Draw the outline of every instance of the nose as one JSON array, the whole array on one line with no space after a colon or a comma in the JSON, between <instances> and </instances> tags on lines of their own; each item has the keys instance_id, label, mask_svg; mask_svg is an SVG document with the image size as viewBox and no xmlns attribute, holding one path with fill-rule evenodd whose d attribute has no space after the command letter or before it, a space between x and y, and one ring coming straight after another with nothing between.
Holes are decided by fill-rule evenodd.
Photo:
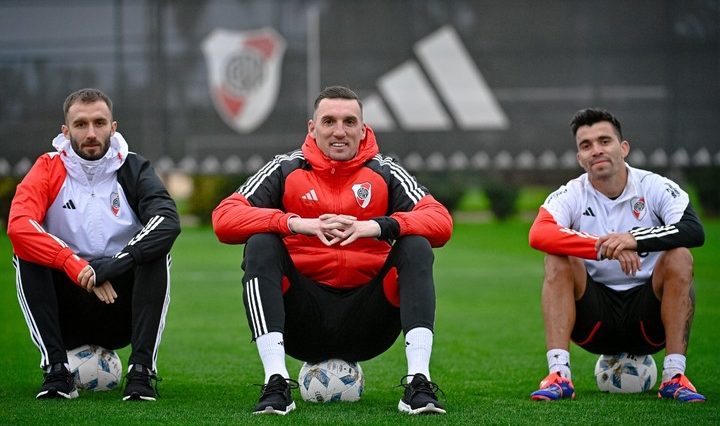
<instances>
[{"instance_id":1,"label":"nose","mask_svg":"<svg viewBox=\"0 0 720 426\"><path fill-rule=\"evenodd\" d=\"M96 139L96 132L93 124L89 124L87 130L87 136L86 134L87 139Z\"/></svg>"},{"instance_id":2,"label":"nose","mask_svg":"<svg viewBox=\"0 0 720 426\"><path fill-rule=\"evenodd\" d=\"M346 134L346 131L344 125L341 123L337 123L337 124L333 126L333 135L337 136Z\"/></svg>"}]
</instances>

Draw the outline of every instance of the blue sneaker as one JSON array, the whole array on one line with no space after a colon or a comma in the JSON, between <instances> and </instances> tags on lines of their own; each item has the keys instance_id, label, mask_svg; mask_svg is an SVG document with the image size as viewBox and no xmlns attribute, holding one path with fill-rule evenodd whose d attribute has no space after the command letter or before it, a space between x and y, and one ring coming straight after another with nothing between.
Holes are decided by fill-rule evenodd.
<instances>
[{"instance_id":1,"label":"blue sneaker","mask_svg":"<svg viewBox=\"0 0 720 426\"><path fill-rule=\"evenodd\" d=\"M539 389L531 394L531 399L539 401L554 401L567 398L571 399L575 398L574 386L571 380L561 376L559 372L552 372L540 382Z\"/></svg>"},{"instance_id":2,"label":"blue sneaker","mask_svg":"<svg viewBox=\"0 0 720 426\"><path fill-rule=\"evenodd\" d=\"M673 399L682 402L705 402L706 398L701 394L697 393L696 389L684 374L677 374L670 380L661 384L658 394L658 398L665 399Z\"/></svg>"}]
</instances>

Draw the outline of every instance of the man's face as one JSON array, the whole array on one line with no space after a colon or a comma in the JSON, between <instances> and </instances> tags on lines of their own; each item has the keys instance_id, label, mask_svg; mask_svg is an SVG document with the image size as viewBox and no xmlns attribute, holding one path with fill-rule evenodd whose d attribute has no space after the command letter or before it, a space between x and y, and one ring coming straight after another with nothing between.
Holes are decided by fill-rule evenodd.
<instances>
[{"instance_id":1,"label":"man's face","mask_svg":"<svg viewBox=\"0 0 720 426\"><path fill-rule=\"evenodd\" d=\"M366 127L362 120L360 107L358 101L351 99L326 99L321 100L315 112L314 117L308 124L308 131L316 139L317 145L324 154L333 160L340 161L346 161L354 158L357 153L361 140L365 137Z\"/></svg>"},{"instance_id":2,"label":"man's face","mask_svg":"<svg viewBox=\"0 0 720 426\"><path fill-rule=\"evenodd\" d=\"M66 138L70 139L73 150L82 158L88 160L97 160L103 157L109 148L110 138L115 132L117 125L112 119L112 115L106 103L102 101L90 103L76 102L70 106L66 116L66 124L62 125L62 132Z\"/></svg>"},{"instance_id":3,"label":"man's face","mask_svg":"<svg viewBox=\"0 0 720 426\"><path fill-rule=\"evenodd\" d=\"M575 136L577 148L577 159L579 163L588 174L592 180L607 179L621 172L625 168L624 161L629 152L629 144L626 140L620 141L615 129L612 124L606 121L602 121L589 126L582 126L578 128Z\"/></svg>"}]
</instances>

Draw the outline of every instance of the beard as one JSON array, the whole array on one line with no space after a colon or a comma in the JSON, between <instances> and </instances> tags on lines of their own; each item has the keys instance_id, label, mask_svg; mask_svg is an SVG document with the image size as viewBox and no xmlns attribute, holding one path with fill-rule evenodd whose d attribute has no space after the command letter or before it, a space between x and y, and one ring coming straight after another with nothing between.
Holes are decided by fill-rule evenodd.
<instances>
[{"instance_id":1,"label":"beard","mask_svg":"<svg viewBox=\"0 0 720 426\"><path fill-rule=\"evenodd\" d=\"M95 161L101 159L108 152L110 145L110 136L105 141L97 140L102 146L98 152L93 154L83 152L77 139L70 135L71 146L74 152L81 158L85 160L91 161Z\"/></svg>"}]
</instances>

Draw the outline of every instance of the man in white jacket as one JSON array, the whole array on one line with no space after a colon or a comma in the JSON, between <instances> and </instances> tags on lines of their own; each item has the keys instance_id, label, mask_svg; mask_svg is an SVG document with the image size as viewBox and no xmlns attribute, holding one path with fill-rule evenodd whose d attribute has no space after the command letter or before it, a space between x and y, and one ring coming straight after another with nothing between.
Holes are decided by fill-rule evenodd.
<instances>
[{"instance_id":1,"label":"man in white jacket","mask_svg":"<svg viewBox=\"0 0 720 426\"><path fill-rule=\"evenodd\" d=\"M67 350L85 344L92 344L111 349L132 345L123 400L155 400L156 360L169 302L170 274L170 249L180 230L175 204L147 160L131 152L113 120L111 100L98 89L82 89L69 94L64 104L65 122L52 144L56 151L41 155L18 187L12 202L7 232L13 245L18 298L32 338L41 355L40 367L45 371L44 382L36 398L76 398L78 394L68 365Z\"/></svg>"}]
</instances>

